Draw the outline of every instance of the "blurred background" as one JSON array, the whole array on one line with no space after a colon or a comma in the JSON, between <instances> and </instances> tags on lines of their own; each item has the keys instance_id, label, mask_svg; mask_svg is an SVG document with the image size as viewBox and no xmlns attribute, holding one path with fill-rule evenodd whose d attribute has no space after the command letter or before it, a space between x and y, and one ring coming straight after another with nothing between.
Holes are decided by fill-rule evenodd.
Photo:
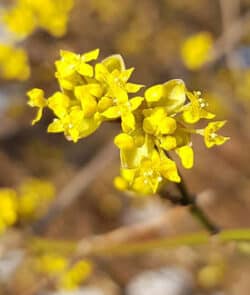
<instances>
[{"instance_id":1,"label":"blurred background","mask_svg":"<svg viewBox=\"0 0 250 295\"><path fill-rule=\"evenodd\" d=\"M156 196L145 198L132 198L115 190L112 184L113 179L119 172L119 154L112 144L112 139L117 130L112 124L106 123L94 134L76 144L65 140L64 135L46 134L46 128L53 115L46 111L41 122L31 128L31 123L35 111L27 106L26 92L33 87L45 89L48 96L59 88L54 75L54 61L58 59L60 49L81 53L97 48L101 49L101 58L118 52L123 56L127 67L136 67L132 80L149 86L175 78L183 79L189 89L200 90L208 100L210 109L217 114L219 119L228 120L223 133L231 137L230 141L221 147L208 150L199 138L195 142L195 165L193 169L181 172L191 192L196 194L198 203L213 221L222 228L250 228L250 155L250 0L114 0L94 0L54 1L55 7L49 5L51 1L32 0L44 14L40 24L36 26L29 21L28 0L15 1L1 0L0 49L0 183L1 189L7 188L21 196L19 216L7 224L0 224L2 231L0 239L0 294L75 294L94 295L111 294L146 295L150 294L183 295L187 294L202 295L249 295L250 244L246 242L221 244L215 240L211 244L192 247L188 245L136 254L88 257L90 266L85 265L86 279L80 280L76 289L64 291L57 287L54 280L56 272L70 255L79 240L125 227L128 241L141 241L158 237L169 237L203 230L185 208L174 207L170 202L164 202ZM0 218L11 206L0 199ZM6 192L1 192L5 201ZM132 231L138 225L140 230ZM149 225L146 231L143 226Z\"/></svg>"}]
</instances>

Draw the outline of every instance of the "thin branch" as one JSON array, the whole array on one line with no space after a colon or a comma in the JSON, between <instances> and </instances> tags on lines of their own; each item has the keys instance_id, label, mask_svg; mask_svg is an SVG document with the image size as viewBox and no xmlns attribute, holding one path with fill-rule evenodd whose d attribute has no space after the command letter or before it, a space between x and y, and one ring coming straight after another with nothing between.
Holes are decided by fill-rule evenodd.
<instances>
[{"instance_id":1,"label":"thin branch","mask_svg":"<svg viewBox=\"0 0 250 295\"><path fill-rule=\"evenodd\" d=\"M99 252L100 249L107 249L111 246L119 245L136 240L143 239L148 236L151 235L157 231L162 230L162 228L166 229L167 223L168 225L171 218L170 214L174 214L181 209L175 208L171 210L171 213L168 212L159 217L149 221L133 225L128 226L124 226L105 234L97 235L93 237L89 238L84 238L80 241L78 243L76 254L77 253L89 255Z\"/></svg>"},{"instance_id":2,"label":"thin branch","mask_svg":"<svg viewBox=\"0 0 250 295\"><path fill-rule=\"evenodd\" d=\"M235 45L239 42L249 29L250 15L250 11L247 11L242 17L237 20L232 22L232 23L222 34L217 40L214 45L214 48L212 52L212 58L208 63L207 65L210 66L213 64L224 55L233 49Z\"/></svg>"},{"instance_id":3,"label":"thin branch","mask_svg":"<svg viewBox=\"0 0 250 295\"><path fill-rule=\"evenodd\" d=\"M44 231L51 222L53 220L66 208L71 205L96 177L114 160L116 155L115 151L114 144L111 142L101 149L97 155L86 165L80 170L78 172L72 180L68 182L66 186L62 190L55 201L52 205L47 214L34 224L32 228L33 233L40 233Z\"/></svg>"},{"instance_id":4,"label":"thin branch","mask_svg":"<svg viewBox=\"0 0 250 295\"><path fill-rule=\"evenodd\" d=\"M240 8L240 4L239 0L219 0L220 7L221 13L222 30L222 34L225 33L224 44L226 61L228 68L233 68L237 61L236 61L234 56L231 53L232 46L230 45L231 41L231 35L227 34L226 33L230 27L233 22L239 18Z\"/></svg>"},{"instance_id":5,"label":"thin branch","mask_svg":"<svg viewBox=\"0 0 250 295\"><path fill-rule=\"evenodd\" d=\"M120 240L116 238L120 230L123 231L123 228L96 237L91 239L91 241L87 238L79 242L76 253L75 254L78 259L88 256L114 256L127 255L142 254L157 249L167 249L176 248L182 246L195 246L200 245L207 244L212 241L218 241L224 243L232 241L238 242L245 241L250 241L250 229L236 229L224 230L212 236L207 232L202 231L194 233L184 234L174 236L170 237L157 238L157 239L139 241L135 242ZM89 248L82 245L87 245L89 242ZM114 238L112 237L114 234Z\"/></svg>"},{"instance_id":6,"label":"thin branch","mask_svg":"<svg viewBox=\"0 0 250 295\"><path fill-rule=\"evenodd\" d=\"M181 182L176 184L177 187L182 197L182 199L184 203L184 205L189 205L189 209L191 213L211 234L214 234L219 232L219 227L213 223L200 207L198 206L196 202L196 198L189 193L184 181L183 177Z\"/></svg>"},{"instance_id":7,"label":"thin branch","mask_svg":"<svg viewBox=\"0 0 250 295\"><path fill-rule=\"evenodd\" d=\"M175 184L180 194L179 198L177 199L176 200L167 194L166 193L164 189L159 192L159 196L163 199L167 199L171 201L176 204L178 204L184 206L189 206L189 210L192 215L199 221L202 226L212 234L218 233L220 229L219 228L218 226L214 224L201 208L200 208L196 202L196 196L193 195L189 192L184 180L179 171L178 172L179 176L180 174L181 182ZM166 152L167 158L168 156L171 160L171 157L168 152L167 154Z\"/></svg>"}]
</instances>

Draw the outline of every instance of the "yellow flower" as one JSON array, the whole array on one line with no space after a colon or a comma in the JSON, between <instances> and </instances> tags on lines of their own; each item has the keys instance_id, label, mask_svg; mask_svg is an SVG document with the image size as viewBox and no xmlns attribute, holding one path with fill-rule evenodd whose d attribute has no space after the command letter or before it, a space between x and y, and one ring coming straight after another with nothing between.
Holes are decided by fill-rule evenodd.
<instances>
[{"instance_id":1,"label":"yellow flower","mask_svg":"<svg viewBox=\"0 0 250 295\"><path fill-rule=\"evenodd\" d=\"M183 81L179 79L174 79L162 84L160 84L152 86L145 91L145 99L149 107L164 107L167 113L170 114L175 113L181 110L181 108L185 102L186 100L186 89L185 85Z\"/></svg>"},{"instance_id":2,"label":"yellow flower","mask_svg":"<svg viewBox=\"0 0 250 295\"><path fill-rule=\"evenodd\" d=\"M123 177L119 176L118 176L114 178L113 183L116 189L121 191L125 191L128 190L128 183Z\"/></svg>"},{"instance_id":3,"label":"yellow flower","mask_svg":"<svg viewBox=\"0 0 250 295\"><path fill-rule=\"evenodd\" d=\"M209 61L211 57L210 53L212 49L213 45L213 40L212 35L208 32L200 32L187 38L184 42L181 49L181 53L182 59L186 67L191 70L197 70L202 67L202 65Z\"/></svg>"},{"instance_id":4,"label":"yellow flower","mask_svg":"<svg viewBox=\"0 0 250 295\"><path fill-rule=\"evenodd\" d=\"M124 132L128 132L135 129L135 118L133 113L143 102L144 98L139 96L129 99L128 93L134 93L140 90L143 86L143 85L131 83L127 83L128 80L133 72L133 68L126 70L120 71L117 69L115 69L110 73L104 63L109 64L107 59L102 63L98 63L95 68L95 78L102 84L104 89L107 89L106 94L99 100L98 107L101 112L102 116L107 119L114 119L121 118L122 122L122 128Z\"/></svg>"},{"instance_id":5,"label":"yellow flower","mask_svg":"<svg viewBox=\"0 0 250 295\"><path fill-rule=\"evenodd\" d=\"M3 44L0 44L0 70L1 76L5 79L15 79L23 81L24 80L28 79L30 74L30 69L26 52L22 49L20 48L16 48L12 46Z\"/></svg>"},{"instance_id":6,"label":"yellow flower","mask_svg":"<svg viewBox=\"0 0 250 295\"><path fill-rule=\"evenodd\" d=\"M191 147L187 145L176 149L176 152L179 157L180 157L183 167L187 169L191 169L193 167L194 163L194 153L192 147Z\"/></svg>"},{"instance_id":7,"label":"yellow flower","mask_svg":"<svg viewBox=\"0 0 250 295\"><path fill-rule=\"evenodd\" d=\"M210 122L204 130L204 140L207 147L210 148L214 146L215 145L221 145L225 143L225 142L229 140L229 137L225 137L217 134L216 132L225 125L226 121L218 121L214 122Z\"/></svg>"},{"instance_id":8,"label":"yellow flower","mask_svg":"<svg viewBox=\"0 0 250 295\"><path fill-rule=\"evenodd\" d=\"M119 54L115 54L110 56L109 56L103 60L102 59L102 63L109 72L112 72L114 70L118 70L120 72L124 71L126 67L123 59L121 55Z\"/></svg>"},{"instance_id":9,"label":"yellow flower","mask_svg":"<svg viewBox=\"0 0 250 295\"><path fill-rule=\"evenodd\" d=\"M177 147L177 140L175 136L168 135L170 136L163 136L159 137L160 147L167 151L173 150L173 149Z\"/></svg>"},{"instance_id":10,"label":"yellow flower","mask_svg":"<svg viewBox=\"0 0 250 295\"><path fill-rule=\"evenodd\" d=\"M173 134L158 137L155 139L155 143L158 148L167 151L167 152L172 151L176 152L179 157L184 168L188 169L192 168L194 160L193 149L192 151L191 144L192 146L191 136L187 128L187 132L184 128L178 126L176 130Z\"/></svg>"},{"instance_id":11,"label":"yellow flower","mask_svg":"<svg viewBox=\"0 0 250 295\"><path fill-rule=\"evenodd\" d=\"M73 53L73 52L62 50L60 52L61 59L55 62L56 68L57 69L56 76L62 88L70 90L77 86L81 83L85 84L82 79L84 77L93 77L94 71L93 66L87 63L97 59L99 54L99 49L96 49L81 55Z\"/></svg>"},{"instance_id":12,"label":"yellow flower","mask_svg":"<svg viewBox=\"0 0 250 295\"><path fill-rule=\"evenodd\" d=\"M158 107L158 108L147 110L144 111L144 114L146 117L143 122L143 128L146 133L157 136L161 135L172 134L176 129L176 121L173 117L168 117L166 112L164 108L162 107Z\"/></svg>"},{"instance_id":13,"label":"yellow flower","mask_svg":"<svg viewBox=\"0 0 250 295\"><path fill-rule=\"evenodd\" d=\"M33 178L35 179L30 179L21 184L18 190L18 213L21 219L27 220L31 220L39 216L46 211L48 206L55 197L55 187L51 182Z\"/></svg>"},{"instance_id":14,"label":"yellow flower","mask_svg":"<svg viewBox=\"0 0 250 295\"><path fill-rule=\"evenodd\" d=\"M40 89L36 88L30 90L27 94L29 98L28 105L30 105L32 107L37 107L38 109L36 117L33 119L32 124L33 125L39 121L41 120L42 114L44 107L46 107L47 103L47 101L44 96L44 91Z\"/></svg>"},{"instance_id":15,"label":"yellow flower","mask_svg":"<svg viewBox=\"0 0 250 295\"><path fill-rule=\"evenodd\" d=\"M187 95L190 101L191 102L184 106L183 114L182 115L183 119L186 123L193 124L197 122L202 118L207 119L211 119L215 117L215 115L206 110L206 109L208 105L205 99L200 96L200 92L196 92L192 93L188 91L187 90Z\"/></svg>"},{"instance_id":16,"label":"yellow flower","mask_svg":"<svg viewBox=\"0 0 250 295\"><path fill-rule=\"evenodd\" d=\"M70 99L66 94L59 92L55 92L52 96L48 98L47 103L48 107L54 112L54 114L60 118L62 118L68 113L68 109L70 105Z\"/></svg>"},{"instance_id":17,"label":"yellow flower","mask_svg":"<svg viewBox=\"0 0 250 295\"><path fill-rule=\"evenodd\" d=\"M126 150L130 150L135 147L135 143L133 137L130 135L125 133L121 133L117 135L114 140L115 145L120 149Z\"/></svg>"},{"instance_id":18,"label":"yellow flower","mask_svg":"<svg viewBox=\"0 0 250 295\"><path fill-rule=\"evenodd\" d=\"M76 98L80 101L85 117L90 117L94 115L97 111L98 110L97 103L97 99L101 98L103 91L102 86L97 83L91 83L89 84L83 85L75 87L74 92Z\"/></svg>"},{"instance_id":19,"label":"yellow flower","mask_svg":"<svg viewBox=\"0 0 250 295\"><path fill-rule=\"evenodd\" d=\"M147 135L143 135L141 131L135 131L130 134L125 137L123 132L122 134L121 134L116 137L115 138L115 143L119 148L120 149L121 167L124 169L129 169L138 168L140 165L143 158L149 158L152 153L154 147L154 143L151 137ZM125 140L124 141L124 137L127 139ZM123 142L122 141L121 139L123 139Z\"/></svg>"},{"instance_id":20,"label":"yellow flower","mask_svg":"<svg viewBox=\"0 0 250 295\"><path fill-rule=\"evenodd\" d=\"M16 0L16 3L9 9L3 12L3 21L7 28L18 37L24 38L32 34L37 28L41 28L47 30L51 34L57 37L63 36L66 32L67 25L69 13L73 6L73 0L38 0L34 1L26 0Z\"/></svg>"},{"instance_id":21,"label":"yellow flower","mask_svg":"<svg viewBox=\"0 0 250 295\"><path fill-rule=\"evenodd\" d=\"M53 133L57 133L64 132L64 133L68 140L72 140L73 142L77 142L79 139L87 136L94 132L99 126L101 123L101 119L98 115L97 112L95 117L85 118L84 115L85 115L83 110L81 110L79 106L73 106L66 115L58 118L55 118L52 123L48 126L48 132Z\"/></svg>"},{"instance_id":22,"label":"yellow flower","mask_svg":"<svg viewBox=\"0 0 250 295\"><path fill-rule=\"evenodd\" d=\"M69 14L73 6L73 0L37 0L32 2L33 10L35 11L38 17L40 27L46 30L55 37L59 37L63 36L66 32Z\"/></svg>"},{"instance_id":23,"label":"yellow flower","mask_svg":"<svg viewBox=\"0 0 250 295\"><path fill-rule=\"evenodd\" d=\"M35 122L39 120L45 106L51 109L56 116L48 128L48 132L56 133L63 132L67 139L76 142L80 139L93 133L103 122L118 119L117 123L121 123L121 132L114 139L115 145L120 149L121 171L121 176L115 178L114 183L119 190L129 190L142 194L149 194L156 193L160 186L168 181L181 182L175 162L167 156L167 152L176 153L179 157L184 168L189 169L193 167L194 161L194 152L192 148L192 136L196 134L204 135L206 146L220 145L229 138L219 136L214 132L225 123L218 122L210 123L203 131L192 125L192 129L189 124L194 124L201 119L211 120L215 115L208 111L206 100L200 96L199 92L191 92L187 90L183 80L174 79L161 84L154 85L146 90L143 97L137 96L131 98L129 94L138 92L144 85L128 82L134 69L126 69L121 55L113 55L91 65L88 62L96 60L100 51L97 49L81 55L66 51L61 51L61 59L56 62L56 76L61 87L61 92L56 92L46 100L41 90L36 89L28 93L30 100L29 104L39 108Z\"/></svg>"},{"instance_id":24,"label":"yellow flower","mask_svg":"<svg viewBox=\"0 0 250 295\"><path fill-rule=\"evenodd\" d=\"M180 182L180 179L175 162L166 157L164 153L153 150L149 157L142 158L140 165L135 169L127 170L123 181L127 181L127 185L128 189L140 194L145 195L156 193L159 188L159 186L167 180L175 182ZM121 184L121 178L120 181Z\"/></svg>"},{"instance_id":25,"label":"yellow flower","mask_svg":"<svg viewBox=\"0 0 250 295\"><path fill-rule=\"evenodd\" d=\"M92 264L90 261L86 260L81 260L78 262L70 269L63 274L60 280L60 287L67 290L74 289L78 287L82 283L91 275L93 268Z\"/></svg>"},{"instance_id":26,"label":"yellow flower","mask_svg":"<svg viewBox=\"0 0 250 295\"><path fill-rule=\"evenodd\" d=\"M68 263L67 259L65 257L58 254L50 253L52 254L45 254L39 257L35 260L35 266L36 270L42 273L49 275L56 275L61 274L66 270Z\"/></svg>"},{"instance_id":27,"label":"yellow flower","mask_svg":"<svg viewBox=\"0 0 250 295\"><path fill-rule=\"evenodd\" d=\"M122 122L122 129L124 132L128 132L135 129L135 117L133 113L135 110L139 108L144 99L143 97L135 97L131 99L129 99L127 93L122 89L118 87L115 90L115 86L113 90L113 95L117 98L113 100L113 105L103 112L102 115L103 116L108 119L114 119L121 118Z\"/></svg>"},{"instance_id":28,"label":"yellow flower","mask_svg":"<svg viewBox=\"0 0 250 295\"><path fill-rule=\"evenodd\" d=\"M122 59L121 59L119 55L115 55L105 59L100 63L96 64L95 69L95 79L102 84L104 84L106 89L108 90L106 95L115 98L116 94L116 89L119 88L129 93L135 93L139 91L145 85L130 83L128 81L132 74L135 68L126 69Z\"/></svg>"},{"instance_id":29,"label":"yellow flower","mask_svg":"<svg viewBox=\"0 0 250 295\"><path fill-rule=\"evenodd\" d=\"M33 12L25 5L18 4L11 9L4 12L3 17L3 21L4 23L11 32L22 38L26 37L31 34L32 34L35 29L37 25L37 20Z\"/></svg>"},{"instance_id":30,"label":"yellow flower","mask_svg":"<svg viewBox=\"0 0 250 295\"><path fill-rule=\"evenodd\" d=\"M111 55L95 65L95 72L94 76L95 80L95 83L99 84L102 90L102 98L100 102L98 107L103 111L109 107L112 103L112 98L111 93L108 93L113 85L118 86L125 89L127 83L126 83L132 73L133 69L127 70L125 68L125 64L122 57L119 55ZM106 99L108 99L109 103L106 102ZM102 100L103 100L104 98L104 104ZM123 73L123 75L119 74Z\"/></svg>"},{"instance_id":31,"label":"yellow flower","mask_svg":"<svg viewBox=\"0 0 250 295\"><path fill-rule=\"evenodd\" d=\"M4 232L8 227L14 224L17 220L17 196L15 191L11 189L3 188L1 189L0 190L0 233Z\"/></svg>"}]
</instances>

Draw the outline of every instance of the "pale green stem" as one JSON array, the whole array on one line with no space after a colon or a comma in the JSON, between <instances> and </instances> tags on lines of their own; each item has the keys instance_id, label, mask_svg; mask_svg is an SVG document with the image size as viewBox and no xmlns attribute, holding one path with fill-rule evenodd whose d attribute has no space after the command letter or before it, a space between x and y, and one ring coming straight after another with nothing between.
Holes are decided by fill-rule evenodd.
<instances>
[{"instance_id":1,"label":"pale green stem","mask_svg":"<svg viewBox=\"0 0 250 295\"><path fill-rule=\"evenodd\" d=\"M93 254L95 256L117 256L130 255L141 254L156 250L157 249L174 249L181 246L195 246L207 244L214 239L216 239L221 242L225 242L236 241L234 242L250 241L250 229L235 229L233 230L224 230L219 233L212 236L206 232L201 232L182 235L176 237L162 238L146 241L130 243L126 243L103 248L96 249Z\"/></svg>"}]
</instances>

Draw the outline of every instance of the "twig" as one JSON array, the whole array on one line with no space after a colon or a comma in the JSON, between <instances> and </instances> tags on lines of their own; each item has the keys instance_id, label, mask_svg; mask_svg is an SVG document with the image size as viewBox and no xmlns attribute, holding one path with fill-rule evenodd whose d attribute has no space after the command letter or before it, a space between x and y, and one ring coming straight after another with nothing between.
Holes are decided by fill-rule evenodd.
<instances>
[{"instance_id":1,"label":"twig","mask_svg":"<svg viewBox=\"0 0 250 295\"><path fill-rule=\"evenodd\" d=\"M93 256L97 257L101 256L113 256L141 254L157 249L165 249L176 248L182 246L191 246L207 244L213 240L224 243L232 241L238 242L245 241L250 241L250 229L238 229L224 230L212 236L207 232L202 231L194 233L184 234L168 237L158 238L150 240L136 241L135 242L118 240L115 238L109 238L113 235L116 236L119 231L124 229L118 229L107 234L100 235L93 239L91 243L92 244L91 248L82 247L83 243L87 243L88 239L80 241L77 249L75 258L79 259L88 256Z\"/></svg>"},{"instance_id":2,"label":"twig","mask_svg":"<svg viewBox=\"0 0 250 295\"><path fill-rule=\"evenodd\" d=\"M80 170L78 172L72 180L68 182L66 186L62 190L59 194L56 200L52 205L47 214L34 224L32 228L33 233L40 233L44 231L50 223L53 220L67 207L73 203L78 197L88 186L110 163L114 159L116 154L115 149L113 143L109 143L86 165Z\"/></svg>"},{"instance_id":3,"label":"twig","mask_svg":"<svg viewBox=\"0 0 250 295\"><path fill-rule=\"evenodd\" d=\"M192 196L188 191L184 181L182 177L182 181L181 182L177 184L177 187L180 193L181 193L182 199L184 201L184 205L189 205L189 209L191 213L195 218L199 220L202 225L212 234L218 233L219 231L219 227L213 223L198 205L197 205L195 197Z\"/></svg>"},{"instance_id":4,"label":"twig","mask_svg":"<svg viewBox=\"0 0 250 295\"><path fill-rule=\"evenodd\" d=\"M175 199L168 195L164 190L164 189L159 192L159 196L163 199L167 199L171 201L176 204L178 204L184 206L189 206L189 210L192 215L202 224L204 228L208 230L211 234L214 234L219 232L219 227L213 223L201 208L197 205L196 201L196 197L189 192L183 178L178 170L179 176L180 174L181 181L180 183L176 183L176 187L179 191L180 195L179 199ZM166 154L171 160L171 157L168 152Z\"/></svg>"},{"instance_id":5,"label":"twig","mask_svg":"<svg viewBox=\"0 0 250 295\"><path fill-rule=\"evenodd\" d=\"M247 29L249 29L248 23L250 22L250 11L248 11L241 18L233 22L232 23L222 34L217 40L214 45L214 48L212 52L212 58L208 63L207 65L210 66L216 62L219 59L226 53L228 54L233 48L241 39L246 33Z\"/></svg>"},{"instance_id":6,"label":"twig","mask_svg":"<svg viewBox=\"0 0 250 295\"><path fill-rule=\"evenodd\" d=\"M170 216L168 211L167 214L163 214L163 215L155 219L145 222L138 224L128 226L124 226L105 234L97 235L93 237L89 238L85 238L81 240L78 244L76 253L82 255L90 255L100 251L102 249L106 249L113 246L122 244L136 240L142 239L151 234L163 228L167 229L166 228L166 224L169 222ZM180 208L176 208L170 211L172 215Z\"/></svg>"},{"instance_id":7,"label":"twig","mask_svg":"<svg viewBox=\"0 0 250 295\"><path fill-rule=\"evenodd\" d=\"M240 5L239 0L219 0L221 13L222 27L222 33L225 34L224 43L226 61L228 68L232 68L235 64L235 59L231 53L231 49L232 45L230 45L231 41L231 35L230 35L226 33L230 27L231 23L238 19L240 11Z\"/></svg>"}]
</instances>

